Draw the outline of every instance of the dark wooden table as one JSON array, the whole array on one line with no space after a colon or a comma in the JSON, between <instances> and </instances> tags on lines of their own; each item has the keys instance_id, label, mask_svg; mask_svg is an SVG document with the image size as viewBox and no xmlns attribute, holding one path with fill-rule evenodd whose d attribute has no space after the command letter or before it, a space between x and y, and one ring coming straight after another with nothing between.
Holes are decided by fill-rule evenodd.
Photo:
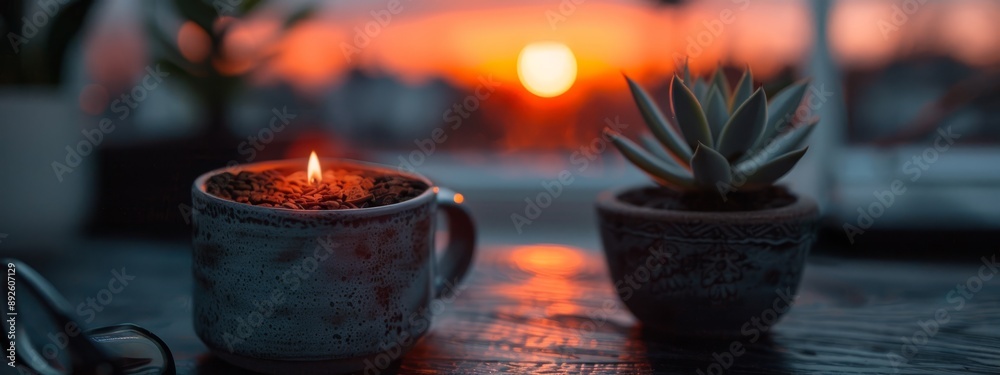
<instances>
[{"instance_id":1,"label":"dark wooden table","mask_svg":"<svg viewBox=\"0 0 1000 375\"><path fill-rule=\"evenodd\" d=\"M993 258L993 254L970 255L965 263L915 263L811 257L795 307L768 335L760 337L746 336L739 341L749 349L740 355L728 354L731 342L694 342L645 339L635 320L617 300L599 250L546 245L513 246L485 245L463 291L434 318L434 325L413 351L402 357L399 373L433 374L446 373L498 374L517 373L654 373L717 374L727 364L726 374L872 373L935 374L1000 374L1000 279L982 279L982 290L959 297L955 287L980 277L980 257ZM241 372L209 354L192 330L190 252L185 243L117 242L88 243L67 256L28 260L76 306L105 287L112 271L123 268L136 277L88 326L135 322L160 335L173 351L181 374L216 374ZM933 319L941 308L949 318L930 336L920 324Z\"/></svg>"}]
</instances>

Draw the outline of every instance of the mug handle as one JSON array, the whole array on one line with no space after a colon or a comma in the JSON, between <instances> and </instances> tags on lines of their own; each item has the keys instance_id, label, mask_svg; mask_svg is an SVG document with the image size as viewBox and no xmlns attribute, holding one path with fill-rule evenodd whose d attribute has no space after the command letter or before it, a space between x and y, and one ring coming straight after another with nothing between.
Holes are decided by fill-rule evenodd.
<instances>
[{"instance_id":1,"label":"mug handle","mask_svg":"<svg viewBox=\"0 0 1000 375\"><path fill-rule=\"evenodd\" d=\"M437 260L437 271L435 277L435 298L439 298L448 290L453 290L464 277L469 269L473 259L476 240L475 226L471 214L460 202L459 195L448 189L437 187L437 202L446 216L448 229L448 243L443 254Z\"/></svg>"}]
</instances>

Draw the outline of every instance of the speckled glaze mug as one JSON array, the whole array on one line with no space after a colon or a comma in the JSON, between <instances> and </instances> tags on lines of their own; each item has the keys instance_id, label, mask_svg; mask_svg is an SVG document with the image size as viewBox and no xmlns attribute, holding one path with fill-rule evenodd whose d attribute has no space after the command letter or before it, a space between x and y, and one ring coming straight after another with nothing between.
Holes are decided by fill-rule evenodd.
<instances>
[{"instance_id":1,"label":"speckled glaze mug","mask_svg":"<svg viewBox=\"0 0 1000 375\"><path fill-rule=\"evenodd\" d=\"M400 176L425 183L429 188L414 199L386 206L345 210L310 211L263 207L226 200L206 193L205 184L209 177L232 169L219 169L200 176L193 184L193 229L194 325L197 335L218 356L232 364L258 372L277 373L335 373L382 370L403 355L430 326L428 306L436 298L450 293L468 270L474 253L475 230L471 215L456 201L454 193L436 187L422 175L400 172L390 167L339 159L321 160L324 168L364 170ZM260 171L270 169L293 171L305 169L305 159L257 163L241 166L238 170ZM447 216L449 239L442 256L435 255L435 225L438 208Z\"/></svg>"}]
</instances>

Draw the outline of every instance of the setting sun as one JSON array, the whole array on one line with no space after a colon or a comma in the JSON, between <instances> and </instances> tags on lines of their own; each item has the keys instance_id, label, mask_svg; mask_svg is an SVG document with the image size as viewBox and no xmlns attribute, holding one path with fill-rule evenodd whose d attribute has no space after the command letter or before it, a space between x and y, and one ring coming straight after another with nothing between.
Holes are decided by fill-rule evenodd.
<instances>
[{"instance_id":1,"label":"setting sun","mask_svg":"<svg viewBox=\"0 0 1000 375\"><path fill-rule=\"evenodd\" d=\"M554 97L562 94L570 88L575 81L577 73L577 64L574 54L565 44L554 42L537 42L524 46L519 55L517 65L518 76L521 82L528 91L540 97Z\"/></svg>"}]
</instances>

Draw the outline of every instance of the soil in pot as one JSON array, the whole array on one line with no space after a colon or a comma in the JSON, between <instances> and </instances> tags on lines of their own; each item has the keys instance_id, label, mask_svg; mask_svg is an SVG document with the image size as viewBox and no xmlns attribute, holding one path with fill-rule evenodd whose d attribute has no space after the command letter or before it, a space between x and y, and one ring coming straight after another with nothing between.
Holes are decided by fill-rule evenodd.
<instances>
[{"instance_id":1,"label":"soil in pot","mask_svg":"<svg viewBox=\"0 0 1000 375\"><path fill-rule=\"evenodd\" d=\"M626 192L619 197L623 201L636 206L649 208L670 210L708 212L729 212L752 211L779 208L787 206L795 202L796 198L783 187L775 186L758 190L739 190L730 192L725 195L725 200L716 190L679 192L667 188L651 186Z\"/></svg>"}]
</instances>

